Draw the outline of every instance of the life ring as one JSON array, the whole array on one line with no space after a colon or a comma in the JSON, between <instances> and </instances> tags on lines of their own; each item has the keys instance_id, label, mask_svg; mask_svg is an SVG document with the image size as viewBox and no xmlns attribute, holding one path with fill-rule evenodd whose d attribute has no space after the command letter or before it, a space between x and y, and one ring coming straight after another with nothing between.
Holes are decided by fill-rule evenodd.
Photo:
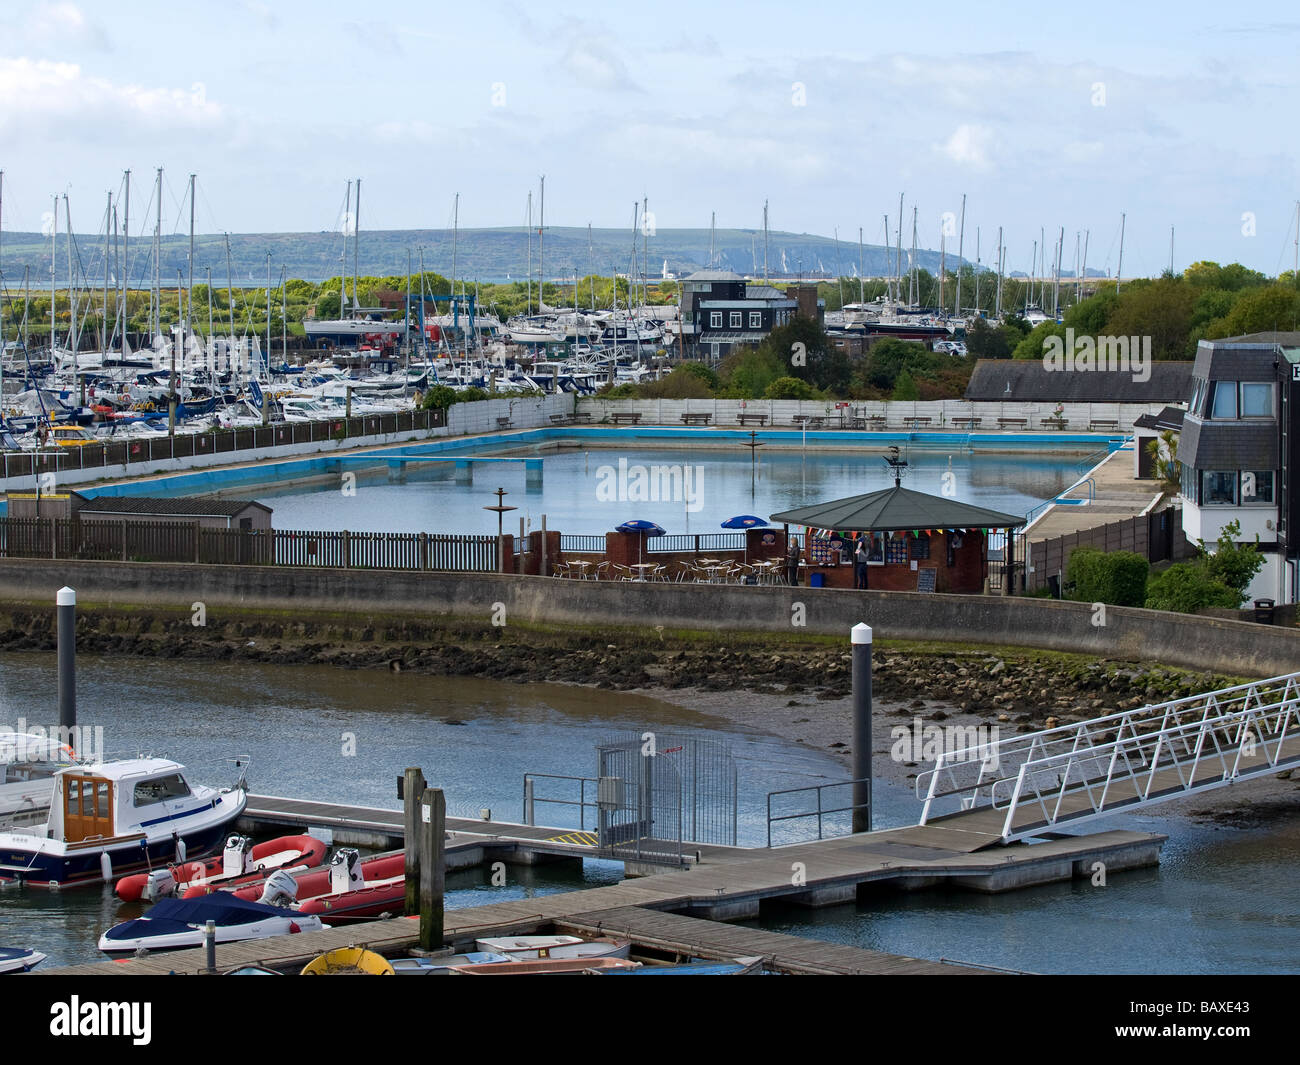
<instances>
[{"instance_id":1,"label":"life ring","mask_svg":"<svg viewBox=\"0 0 1300 1065\"><path fill-rule=\"evenodd\" d=\"M118 401L123 404L130 404L132 396L128 393L124 392L118 397Z\"/></svg>"}]
</instances>

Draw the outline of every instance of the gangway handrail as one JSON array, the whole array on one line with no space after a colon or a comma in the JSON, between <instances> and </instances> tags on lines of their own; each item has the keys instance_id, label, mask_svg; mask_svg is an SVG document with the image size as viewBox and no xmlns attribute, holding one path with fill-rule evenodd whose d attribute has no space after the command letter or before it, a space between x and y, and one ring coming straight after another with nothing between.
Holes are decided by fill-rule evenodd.
<instances>
[{"instance_id":1,"label":"gangway handrail","mask_svg":"<svg viewBox=\"0 0 1300 1065\"><path fill-rule=\"evenodd\" d=\"M1065 821L1101 815L1108 809L1144 803L1273 771L1281 763L1284 743L1300 735L1300 674L1293 673L1118 713L939 755L934 768L918 775L915 788L918 800L925 793L921 824L927 823L935 799L961 794L963 811L982 806L1007 810L1002 837L1011 839L1016 812L1030 791L1049 825L1062 819L1061 807L1068 794L1088 794L1090 809L1065 815ZM1110 792L1118 779L1132 783L1135 796L1113 801ZM1179 783L1153 794L1157 772L1172 770ZM1023 758L1015 768L1000 774L1006 755ZM959 782L957 772L979 769L975 781ZM1200 769L1217 762L1218 773L1198 779ZM1262 748L1263 761L1242 767L1243 756L1253 757ZM1284 760L1300 764L1300 750ZM1052 776L1051 785L1044 790L1040 781ZM1052 810L1044 801L1056 796ZM952 786L940 786L945 774Z\"/></svg>"}]
</instances>

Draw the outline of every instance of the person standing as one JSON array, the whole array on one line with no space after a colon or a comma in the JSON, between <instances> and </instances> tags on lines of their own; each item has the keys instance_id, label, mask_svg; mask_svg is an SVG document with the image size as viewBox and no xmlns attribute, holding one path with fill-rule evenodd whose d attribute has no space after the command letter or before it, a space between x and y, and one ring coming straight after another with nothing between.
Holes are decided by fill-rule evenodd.
<instances>
[{"instance_id":1,"label":"person standing","mask_svg":"<svg viewBox=\"0 0 1300 1065\"><path fill-rule=\"evenodd\" d=\"M793 537L789 537L788 542L786 558L787 580L788 584L793 586L799 584L799 572L800 550L797 542Z\"/></svg>"},{"instance_id":2,"label":"person standing","mask_svg":"<svg viewBox=\"0 0 1300 1065\"><path fill-rule=\"evenodd\" d=\"M867 541L866 537L859 537L857 543L854 554L855 580L855 588L859 590L868 590L868 560Z\"/></svg>"}]
</instances>

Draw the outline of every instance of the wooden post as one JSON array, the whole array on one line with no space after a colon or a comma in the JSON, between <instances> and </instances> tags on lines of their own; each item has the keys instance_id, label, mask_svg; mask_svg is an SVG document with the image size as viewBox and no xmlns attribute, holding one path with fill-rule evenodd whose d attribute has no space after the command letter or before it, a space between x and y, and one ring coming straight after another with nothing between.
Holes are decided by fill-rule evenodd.
<instances>
[{"instance_id":1,"label":"wooden post","mask_svg":"<svg viewBox=\"0 0 1300 1065\"><path fill-rule=\"evenodd\" d=\"M426 783L421 769L408 767L399 781L399 796L404 802L404 835L405 913L412 916L418 913L420 867L417 843L417 826L419 822L419 800L425 789Z\"/></svg>"},{"instance_id":2,"label":"wooden post","mask_svg":"<svg viewBox=\"0 0 1300 1065\"><path fill-rule=\"evenodd\" d=\"M419 907L420 945L423 950L437 950L443 946L445 869L444 849L445 835L445 797L442 789L425 788L420 801L420 819L417 828L420 853Z\"/></svg>"}]
</instances>

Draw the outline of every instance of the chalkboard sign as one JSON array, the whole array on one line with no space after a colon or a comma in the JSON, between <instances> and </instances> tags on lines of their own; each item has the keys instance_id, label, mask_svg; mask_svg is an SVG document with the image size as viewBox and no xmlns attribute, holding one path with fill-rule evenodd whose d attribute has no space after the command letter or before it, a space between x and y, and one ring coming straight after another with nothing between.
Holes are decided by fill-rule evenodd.
<instances>
[{"instance_id":1,"label":"chalkboard sign","mask_svg":"<svg viewBox=\"0 0 1300 1065\"><path fill-rule=\"evenodd\" d=\"M936 589L936 582L937 570L934 568L923 568L917 570L917 591L924 593L934 593Z\"/></svg>"}]
</instances>

